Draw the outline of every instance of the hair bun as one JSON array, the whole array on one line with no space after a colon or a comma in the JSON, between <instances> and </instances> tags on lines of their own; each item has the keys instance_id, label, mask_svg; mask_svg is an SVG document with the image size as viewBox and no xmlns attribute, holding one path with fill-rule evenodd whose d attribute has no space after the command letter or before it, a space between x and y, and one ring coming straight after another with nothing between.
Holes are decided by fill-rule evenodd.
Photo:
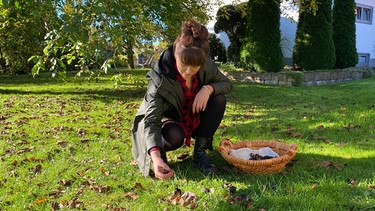
<instances>
[{"instance_id":1,"label":"hair bun","mask_svg":"<svg viewBox=\"0 0 375 211\"><path fill-rule=\"evenodd\" d=\"M206 38L202 37L202 32L205 30L202 30L202 25L199 23L195 21L191 20L188 20L184 22L181 27L181 31L187 30L191 32L192 36L196 39L204 39Z\"/></svg>"},{"instance_id":2,"label":"hair bun","mask_svg":"<svg viewBox=\"0 0 375 211\"><path fill-rule=\"evenodd\" d=\"M182 46L186 48L197 48L204 52L204 53L206 57L209 53L209 46L208 39L209 33L206 27L198 22L193 20L187 20L182 23L181 27L181 31L174 43L174 49L178 49L179 46ZM178 51L180 50L175 50Z\"/></svg>"}]
</instances>

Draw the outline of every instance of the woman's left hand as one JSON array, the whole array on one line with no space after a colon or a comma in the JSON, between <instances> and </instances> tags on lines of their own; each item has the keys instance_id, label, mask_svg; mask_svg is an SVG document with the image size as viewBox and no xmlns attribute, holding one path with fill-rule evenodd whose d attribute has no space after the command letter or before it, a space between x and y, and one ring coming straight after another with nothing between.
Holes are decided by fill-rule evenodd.
<instances>
[{"instance_id":1,"label":"woman's left hand","mask_svg":"<svg viewBox=\"0 0 375 211\"><path fill-rule=\"evenodd\" d=\"M204 111L206 108L207 103L210 96L211 92L208 87L210 85L206 85L206 87L202 87L195 97L192 107L192 109L193 113L197 113L201 111Z\"/></svg>"}]
</instances>

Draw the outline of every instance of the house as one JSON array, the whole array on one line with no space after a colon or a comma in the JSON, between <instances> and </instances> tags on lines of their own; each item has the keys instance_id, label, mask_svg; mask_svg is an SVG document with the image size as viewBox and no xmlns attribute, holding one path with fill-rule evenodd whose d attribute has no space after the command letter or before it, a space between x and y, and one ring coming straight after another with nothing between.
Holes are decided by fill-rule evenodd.
<instances>
[{"instance_id":1,"label":"house","mask_svg":"<svg viewBox=\"0 0 375 211\"><path fill-rule=\"evenodd\" d=\"M375 25L374 14L375 0L356 0L356 8L355 12L356 18L356 46L358 54L358 62L357 67L363 67L367 66L375 68ZM282 17L280 21L280 28L282 36L281 43L286 65L292 65L292 55L295 37L295 35L297 28L297 23L298 19L294 18L293 19Z\"/></svg>"}]
</instances>

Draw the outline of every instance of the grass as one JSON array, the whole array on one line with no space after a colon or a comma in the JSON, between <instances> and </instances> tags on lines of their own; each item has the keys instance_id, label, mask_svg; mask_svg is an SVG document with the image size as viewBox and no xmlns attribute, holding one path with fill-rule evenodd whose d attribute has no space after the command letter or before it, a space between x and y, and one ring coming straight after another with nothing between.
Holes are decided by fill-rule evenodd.
<instances>
[{"instance_id":1,"label":"grass","mask_svg":"<svg viewBox=\"0 0 375 211\"><path fill-rule=\"evenodd\" d=\"M207 176L192 168L192 149L182 148L167 155L176 175L167 181L144 178L134 164L131 152L131 124L145 91L145 87L137 87L127 80L115 88L110 73L92 81L69 76L66 82L51 78L49 74L42 74L35 78L28 75L12 76L0 76L0 210L144 210L186 210L190 208L169 201L175 188L198 195L197 210L375 210L375 100L375 77L358 81L314 87L282 87L234 82L234 91L227 96L228 101L226 114L215 136L214 146L216 150L222 139L228 138L233 142L244 140L275 140L298 144L297 154L293 161L282 173L269 175L253 175L240 172L228 165L217 151L210 152L209 156L220 168L220 174ZM139 81L144 79L147 69L125 70ZM236 187L236 192L230 195L229 186Z\"/></svg>"}]
</instances>

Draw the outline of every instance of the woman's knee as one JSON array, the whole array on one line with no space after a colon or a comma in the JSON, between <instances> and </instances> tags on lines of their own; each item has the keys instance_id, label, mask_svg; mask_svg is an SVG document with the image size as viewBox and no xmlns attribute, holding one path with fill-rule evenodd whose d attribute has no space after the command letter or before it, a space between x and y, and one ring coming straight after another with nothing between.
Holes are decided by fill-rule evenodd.
<instances>
[{"instance_id":1,"label":"woman's knee","mask_svg":"<svg viewBox=\"0 0 375 211\"><path fill-rule=\"evenodd\" d=\"M166 151L170 151L175 150L179 148L183 145L185 136L184 131L180 125L176 123L168 123L163 126L162 131L164 150Z\"/></svg>"}]
</instances>

